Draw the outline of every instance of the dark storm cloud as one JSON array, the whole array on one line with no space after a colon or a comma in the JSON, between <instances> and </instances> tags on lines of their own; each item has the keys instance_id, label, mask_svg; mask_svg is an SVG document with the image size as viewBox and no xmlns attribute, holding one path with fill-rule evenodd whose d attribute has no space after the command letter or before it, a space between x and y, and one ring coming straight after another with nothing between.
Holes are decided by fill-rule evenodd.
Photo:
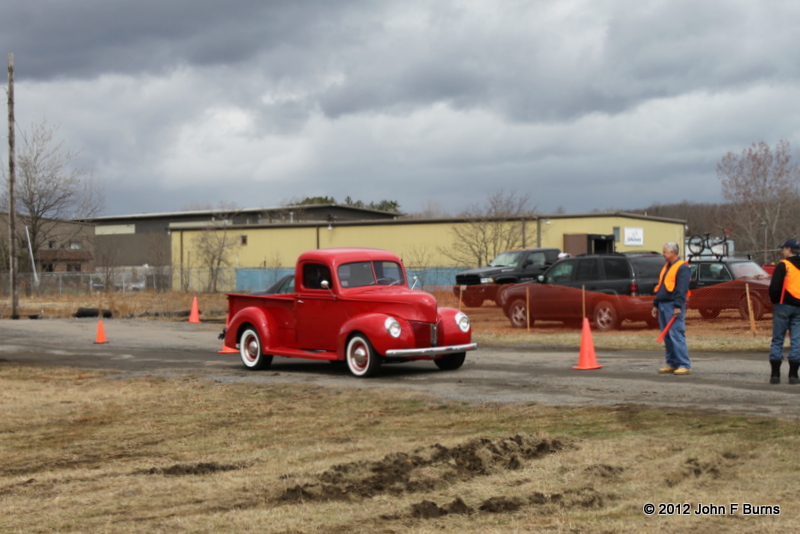
<instances>
[{"instance_id":1,"label":"dark storm cloud","mask_svg":"<svg viewBox=\"0 0 800 534\"><path fill-rule=\"evenodd\" d=\"M721 0L691 1L539 0L504 2L488 0L288 0L282 1L132 0L13 1L0 2L0 47L15 54L19 124L26 125L44 116L61 125L63 135L104 183L111 213L174 210L187 203L265 205L305 195L349 196L366 200L396 199L409 211L432 198L454 213L500 189L525 193L545 212L559 206L575 211L683 200L715 201L720 195L714 165L728 150L736 151L754 141L786 139L800 145L793 103L800 94L800 64L794 34L800 19L800 4L778 1Z\"/></svg>"},{"instance_id":2,"label":"dark storm cloud","mask_svg":"<svg viewBox=\"0 0 800 534\"><path fill-rule=\"evenodd\" d=\"M303 48L337 34L337 20L348 15L351 7L358 2L314 0L293 1L219 0L75 0L67 2L56 0L11 0L0 5L0 45L24 61L26 75L39 81L57 77L93 77L107 73L133 73L159 71L185 64L201 66L242 63L267 50L283 47Z\"/></svg>"}]
</instances>

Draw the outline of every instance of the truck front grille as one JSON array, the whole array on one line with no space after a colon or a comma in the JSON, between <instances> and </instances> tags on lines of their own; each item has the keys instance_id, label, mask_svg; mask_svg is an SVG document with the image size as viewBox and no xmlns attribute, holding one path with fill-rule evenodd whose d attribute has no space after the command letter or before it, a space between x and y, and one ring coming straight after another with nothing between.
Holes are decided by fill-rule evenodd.
<instances>
[{"instance_id":1,"label":"truck front grille","mask_svg":"<svg viewBox=\"0 0 800 534\"><path fill-rule=\"evenodd\" d=\"M468 275L456 275L456 285L476 285L480 284L480 275L470 274Z\"/></svg>"},{"instance_id":2,"label":"truck front grille","mask_svg":"<svg viewBox=\"0 0 800 534\"><path fill-rule=\"evenodd\" d=\"M410 321L414 335L416 347L420 348L427 347L434 347L438 346L438 335L439 329L437 323L433 323Z\"/></svg>"}]
</instances>

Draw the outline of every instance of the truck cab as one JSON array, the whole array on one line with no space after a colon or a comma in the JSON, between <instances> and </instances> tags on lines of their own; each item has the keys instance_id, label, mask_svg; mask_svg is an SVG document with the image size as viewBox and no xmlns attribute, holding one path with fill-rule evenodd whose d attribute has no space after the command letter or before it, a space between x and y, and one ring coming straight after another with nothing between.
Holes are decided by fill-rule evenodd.
<instances>
[{"instance_id":1,"label":"truck cab","mask_svg":"<svg viewBox=\"0 0 800 534\"><path fill-rule=\"evenodd\" d=\"M480 307L485 300L493 300L497 305L502 305L497 299L499 288L504 285L535 281L538 276L559 259L560 250L556 248L523 248L504 251L491 261L488 266L464 271L456 274L456 284L453 290L455 296L461 299L466 307Z\"/></svg>"}]
</instances>

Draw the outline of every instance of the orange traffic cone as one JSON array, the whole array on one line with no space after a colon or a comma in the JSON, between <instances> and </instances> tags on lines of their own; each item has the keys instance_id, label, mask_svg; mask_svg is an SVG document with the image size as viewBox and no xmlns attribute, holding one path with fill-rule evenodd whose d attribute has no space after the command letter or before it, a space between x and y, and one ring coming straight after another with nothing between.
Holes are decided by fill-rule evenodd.
<instances>
[{"instance_id":1,"label":"orange traffic cone","mask_svg":"<svg viewBox=\"0 0 800 534\"><path fill-rule=\"evenodd\" d=\"M583 324L582 339L580 348L579 361L577 366L573 366L573 369L586 370L597 369L604 366L597 364L595 351L594 347L588 318L583 318Z\"/></svg>"},{"instance_id":2,"label":"orange traffic cone","mask_svg":"<svg viewBox=\"0 0 800 534\"><path fill-rule=\"evenodd\" d=\"M193 300L189 318L188 323L200 323L199 313L198 306L197 297L194 297Z\"/></svg>"},{"instance_id":3,"label":"orange traffic cone","mask_svg":"<svg viewBox=\"0 0 800 534\"><path fill-rule=\"evenodd\" d=\"M236 353L240 352L236 349L231 347L228 347L225 343L224 338L223 340L223 344L222 349L217 352L221 354L230 353ZM226 330L227 330L229 323L228 317L226 317Z\"/></svg>"},{"instance_id":4,"label":"orange traffic cone","mask_svg":"<svg viewBox=\"0 0 800 534\"><path fill-rule=\"evenodd\" d=\"M102 320L98 321L98 325L95 344L103 344L108 343L105 335L104 328Z\"/></svg>"}]
</instances>

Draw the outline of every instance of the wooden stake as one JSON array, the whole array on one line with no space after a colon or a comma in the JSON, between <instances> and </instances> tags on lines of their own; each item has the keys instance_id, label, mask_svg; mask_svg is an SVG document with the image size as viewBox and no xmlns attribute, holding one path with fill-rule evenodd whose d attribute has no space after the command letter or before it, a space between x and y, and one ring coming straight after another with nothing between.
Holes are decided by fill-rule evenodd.
<instances>
[{"instance_id":1,"label":"wooden stake","mask_svg":"<svg viewBox=\"0 0 800 534\"><path fill-rule=\"evenodd\" d=\"M530 288L528 285L526 288L526 318L527 332L530 333Z\"/></svg>"},{"instance_id":2,"label":"wooden stake","mask_svg":"<svg viewBox=\"0 0 800 534\"><path fill-rule=\"evenodd\" d=\"M749 283L745 283L746 292L746 296L748 308L750 324L751 328L752 336L756 338L756 329L754 315L750 296Z\"/></svg>"},{"instance_id":3,"label":"wooden stake","mask_svg":"<svg viewBox=\"0 0 800 534\"><path fill-rule=\"evenodd\" d=\"M587 317L586 316L586 311L585 292L585 285L582 285L582 319Z\"/></svg>"}]
</instances>

